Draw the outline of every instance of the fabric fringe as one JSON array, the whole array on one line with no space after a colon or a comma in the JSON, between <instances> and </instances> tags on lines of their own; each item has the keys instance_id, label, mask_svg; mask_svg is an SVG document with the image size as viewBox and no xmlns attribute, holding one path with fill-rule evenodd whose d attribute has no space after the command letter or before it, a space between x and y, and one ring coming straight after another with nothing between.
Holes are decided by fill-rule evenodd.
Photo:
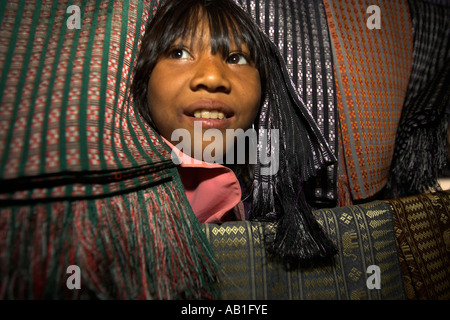
<instances>
[{"instance_id":1,"label":"fabric fringe","mask_svg":"<svg viewBox=\"0 0 450 320\"><path fill-rule=\"evenodd\" d=\"M198 222L192 214L187 214L183 205L184 201L176 190L160 186L152 188L149 192L139 191L131 194L101 199L59 203L2 210L0 220L5 235L1 239L1 271L0 298L5 299L213 299L219 297L215 285L218 278L214 257ZM67 268L70 264L80 267L81 290L68 290L66 283L68 277Z\"/></svg>"},{"instance_id":2,"label":"fabric fringe","mask_svg":"<svg viewBox=\"0 0 450 320\"><path fill-rule=\"evenodd\" d=\"M413 107L416 112L409 115L403 126L399 127L396 140L396 149L390 177L385 192L387 197L395 198L418 194L425 192L441 190L438 181L439 174L447 165L447 156L446 152L447 144L446 138L450 117L450 59L443 69L434 78L425 89L421 91L414 103Z\"/></svg>"},{"instance_id":3,"label":"fabric fringe","mask_svg":"<svg viewBox=\"0 0 450 320\"><path fill-rule=\"evenodd\" d=\"M439 174L447 165L446 143L446 135L448 127L448 119L432 128L417 128L409 139L405 141L404 149L409 151L404 153L398 161L404 166L397 165L392 171L395 176L395 181L388 185L392 190L391 197L401 197L441 190L438 180Z\"/></svg>"},{"instance_id":4,"label":"fabric fringe","mask_svg":"<svg viewBox=\"0 0 450 320\"><path fill-rule=\"evenodd\" d=\"M0 299L66 299L77 298L81 292L77 290L68 290L65 282L67 267L74 264L75 253L74 246L69 245L74 241L72 222L73 214L67 203L54 203L52 204L40 204L31 206L12 207L0 210L0 223L2 234L0 241L0 275L1 279L0 286Z\"/></svg>"},{"instance_id":5,"label":"fabric fringe","mask_svg":"<svg viewBox=\"0 0 450 320\"><path fill-rule=\"evenodd\" d=\"M310 265L334 256L337 252L336 246L326 235L312 214L312 209L307 203L302 192L297 200L289 197L283 197L283 207L290 211L288 214L283 214L280 219L276 221L272 229L267 230L266 237L269 243L269 250L282 260L286 266L291 267L299 265Z\"/></svg>"}]
</instances>

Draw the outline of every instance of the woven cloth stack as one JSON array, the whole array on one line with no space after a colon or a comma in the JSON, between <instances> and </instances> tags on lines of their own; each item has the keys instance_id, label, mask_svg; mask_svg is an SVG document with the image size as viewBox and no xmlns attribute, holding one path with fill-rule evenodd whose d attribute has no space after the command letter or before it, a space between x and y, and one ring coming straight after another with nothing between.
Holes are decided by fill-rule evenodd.
<instances>
[{"instance_id":1,"label":"woven cloth stack","mask_svg":"<svg viewBox=\"0 0 450 320\"><path fill-rule=\"evenodd\" d=\"M248 241L258 241L261 224L246 222L238 226L200 226L184 194L182 185L167 148L137 114L129 100L129 91L133 66L145 25L152 13L161 5L160 0L85 1L79 2L13 0L0 2L0 298L75 298L142 299L213 298L219 296L216 284L220 271L213 252L228 230L247 231ZM441 287L430 293L421 283L449 276L439 268L439 275L426 273L426 262L434 263L431 258L418 266L412 266L408 249L417 245L405 228L420 228L409 221L401 202L393 202L391 211L383 203L373 203L362 209L349 207L355 201L366 201L383 193L390 196L406 195L435 186L436 173L443 167L444 138L440 134L448 128L449 107L450 6L446 0L378 0L377 4L381 9L381 28L370 29L366 25L371 1L315 0L236 0L255 20L277 46L284 58L294 84L339 162L325 168L307 183L308 201L319 210L316 216L347 258L332 268L286 274L298 280L296 284L280 281L272 292L265 291L265 298L284 297L283 286L290 288L290 298L372 298L404 298L404 294L395 283L384 283L388 287L376 297L372 291L357 290L368 263L387 263L384 270L397 279L400 271L409 274L405 286L408 298L448 297L448 282L441 281ZM364 241L353 237L356 229L378 219L390 220L374 214L383 210L396 220L377 231L377 221ZM440 256L446 256L448 211L431 212L433 220L439 215L441 240L436 246ZM82 290L68 290L68 266L77 265L82 271ZM400 269L391 256L386 261L377 253L394 250L390 226L395 226L400 255ZM325 273L331 281L322 283L323 292L312 291L312 285ZM352 245L368 248L358 261L353 259ZM449 207L448 201L430 197L420 201L425 206L429 201ZM348 281L351 291L343 292L339 284ZM82 19L79 29L73 19L78 13ZM242 294L245 298L259 297L259 290L250 295ZM425 161L418 161L423 154L432 155ZM411 176L411 169L422 174ZM338 228L342 229L338 235L332 233ZM260 284L253 282L252 291Z\"/></svg>"}]
</instances>

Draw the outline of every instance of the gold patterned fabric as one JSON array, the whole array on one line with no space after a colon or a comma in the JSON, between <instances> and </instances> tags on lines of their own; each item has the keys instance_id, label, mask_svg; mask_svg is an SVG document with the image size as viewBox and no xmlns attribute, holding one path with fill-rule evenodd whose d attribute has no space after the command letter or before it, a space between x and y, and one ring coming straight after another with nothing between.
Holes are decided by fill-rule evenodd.
<instances>
[{"instance_id":1,"label":"gold patterned fabric","mask_svg":"<svg viewBox=\"0 0 450 320\"><path fill-rule=\"evenodd\" d=\"M399 258L404 278L404 285L408 299L450 299L450 191L422 194L393 200L389 200L394 212L395 231L399 250Z\"/></svg>"},{"instance_id":2,"label":"gold patterned fabric","mask_svg":"<svg viewBox=\"0 0 450 320\"><path fill-rule=\"evenodd\" d=\"M263 300L282 299L296 299L315 300L322 299L345 300L374 299L406 299L397 252L392 211L388 203L377 201L362 205L319 210L314 212L319 223L337 246L339 251L331 263L309 267L302 267L287 270L283 265L271 259L264 245L264 228L271 228L270 224L246 221L225 223L221 225L209 224L203 225L205 233L215 252L217 261L221 268L221 280L219 284L222 299L259 299ZM369 271L372 264L379 267L380 289L368 287L367 283L375 273Z\"/></svg>"}]
</instances>

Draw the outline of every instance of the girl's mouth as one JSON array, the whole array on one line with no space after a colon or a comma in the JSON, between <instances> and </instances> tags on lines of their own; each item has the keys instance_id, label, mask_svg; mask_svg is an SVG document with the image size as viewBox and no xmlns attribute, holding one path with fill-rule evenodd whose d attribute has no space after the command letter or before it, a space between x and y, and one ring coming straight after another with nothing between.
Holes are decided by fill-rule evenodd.
<instances>
[{"instance_id":1,"label":"girl's mouth","mask_svg":"<svg viewBox=\"0 0 450 320\"><path fill-rule=\"evenodd\" d=\"M214 100L198 100L185 108L184 113L191 121L201 123L203 129L215 128L216 129L224 129L228 128L233 120L235 114L232 108L226 104L220 101Z\"/></svg>"},{"instance_id":2,"label":"girl's mouth","mask_svg":"<svg viewBox=\"0 0 450 320\"><path fill-rule=\"evenodd\" d=\"M193 115L195 118L210 119L219 119L219 120L228 118L231 116L229 115L227 116L224 112L217 110L196 110Z\"/></svg>"},{"instance_id":3,"label":"girl's mouth","mask_svg":"<svg viewBox=\"0 0 450 320\"><path fill-rule=\"evenodd\" d=\"M207 99L201 99L191 104L184 109L184 114L190 117L193 117L197 119L217 119L221 120L230 118L235 114L232 108L226 104L220 101Z\"/></svg>"}]
</instances>

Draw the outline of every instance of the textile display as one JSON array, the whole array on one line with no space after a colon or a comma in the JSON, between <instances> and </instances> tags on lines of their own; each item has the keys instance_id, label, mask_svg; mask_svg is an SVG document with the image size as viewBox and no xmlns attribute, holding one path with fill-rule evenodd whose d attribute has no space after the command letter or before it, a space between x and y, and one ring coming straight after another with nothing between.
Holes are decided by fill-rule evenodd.
<instances>
[{"instance_id":1,"label":"textile display","mask_svg":"<svg viewBox=\"0 0 450 320\"><path fill-rule=\"evenodd\" d=\"M392 207L394 214L395 231L399 253L400 263L404 277L404 287L408 299L421 299L446 300L450 299L450 191L444 192L428 193L390 200L388 201Z\"/></svg>"},{"instance_id":2,"label":"textile display","mask_svg":"<svg viewBox=\"0 0 450 320\"><path fill-rule=\"evenodd\" d=\"M221 273L221 280L219 284L222 299L238 300L243 299L281 299L286 300L307 299L359 300L364 299L405 299L401 270L397 254L392 211L388 203L377 201L362 205L318 210L313 213L340 250L330 263L287 269L268 254L264 242L265 227L270 229L270 224L259 222L228 222L221 225L207 224L202 226L215 252ZM372 273L369 267L375 265L380 268L380 279L381 285L379 289L368 286L369 278Z\"/></svg>"},{"instance_id":3,"label":"textile display","mask_svg":"<svg viewBox=\"0 0 450 320\"><path fill-rule=\"evenodd\" d=\"M338 146L338 115L331 43L323 1L303 0L291 0L283 1L275 0L263 1L235 0L241 7L250 13L254 19L279 49L284 59L293 82L306 106L316 122L322 134L327 141L332 152L337 156ZM337 204L337 164L332 164L327 166L309 181L304 190L308 190L308 199L313 206L319 207L324 206L331 207Z\"/></svg>"},{"instance_id":4,"label":"textile display","mask_svg":"<svg viewBox=\"0 0 450 320\"><path fill-rule=\"evenodd\" d=\"M450 116L450 7L443 6L416 0L409 0L413 31L413 61L411 75L395 142L395 150L385 197L402 197L427 192L430 188L438 189L437 179L441 170L447 165L446 138Z\"/></svg>"},{"instance_id":5,"label":"textile display","mask_svg":"<svg viewBox=\"0 0 450 320\"><path fill-rule=\"evenodd\" d=\"M42 298L93 298L148 299L209 298L216 296L214 284L217 278L212 251L186 198L168 149L162 145L157 135L139 118L129 102L129 90L133 64L139 45L138 41L148 16L147 8L154 8L158 1L109 1L89 0L80 2L44 1L3 1L0 6L0 177L1 181L0 198L0 294L1 298L37 299ZM82 291L68 289L66 283L68 266L80 267Z\"/></svg>"},{"instance_id":6,"label":"textile display","mask_svg":"<svg viewBox=\"0 0 450 320\"><path fill-rule=\"evenodd\" d=\"M251 221L200 224L190 204L169 147L139 113L132 98L133 71L147 23L165 0L115 0L35 1L12 0L0 2L0 299L172 299L289 300L304 299L365 300L450 299L450 191L430 191L435 185L436 173L442 168L445 154L445 136L450 117L450 6L447 0L381 0L371 1L323 0L233 0L251 15L267 36L264 40L275 67L268 81L274 89L258 113L257 129L279 129L288 139L258 146L258 155L267 155L280 146L280 175L262 175L262 163L255 164L252 178ZM369 29L370 5L381 7L381 26ZM353 201L375 197L384 191L394 199L353 205ZM73 270L82 277L73 283ZM308 261L321 256L322 261Z\"/></svg>"},{"instance_id":7,"label":"textile display","mask_svg":"<svg viewBox=\"0 0 450 320\"><path fill-rule=\"evenodd\" d=\"M344 162L340 163L341 169L348 178L348 185L352 200L367 199L377 194L386 185L394 150L395 137L407 88L412 62L412 30L408 2L398 0L360 1L326 0L324 2L331 35L337 91L337 95L343 150L342 148ZM375 13L366 10L372 5L376 5L381 10L380 26L368 28L370 17Z\"/></svg>"}]
</instances>

